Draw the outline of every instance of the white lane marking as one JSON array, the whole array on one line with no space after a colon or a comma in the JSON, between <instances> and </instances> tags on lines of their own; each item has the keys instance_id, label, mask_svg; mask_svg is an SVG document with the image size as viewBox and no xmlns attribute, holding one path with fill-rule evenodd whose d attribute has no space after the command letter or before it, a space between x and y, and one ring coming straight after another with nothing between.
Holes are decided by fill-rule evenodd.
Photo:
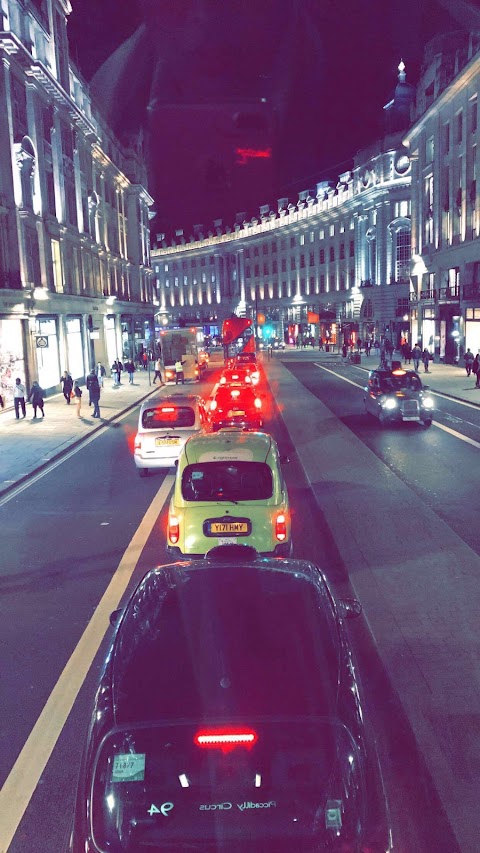
<instances>
[{"instance_id":1,"label":"white lane marking","mask_svg":"<svg viewBox=\"0 0 480 853\"><path fill-rule=\"evenodd\" d=\"M68 460L90 443L102 435L107 431L112 423L118 423L130 415L132 410L130 409L115 419L115 421L109 422L97 431L88 435L83 439L76 443L74 447L63 455L59 459L55 460L43 470L34 475L0 499L0 507L4 505L17 496ZM0 853L4 852L0 848Z\"/></svg>"},{"instance_id":2,"label":"white lane marking","mask_svg":"<svg viewBox=\"0 0 480 853\"><path fill-rule=\"evenodd\" d=\"M480 448L480 443L446 426L441 424L434 420L431 425L450 434L454 437L477 448ZM314 362L314 366L318 367L326 372L330 373L337 378L350 384L358 388L362 388L362 386L355 382L339 374L334 371L324 367L320 364ZM457 400L456 398L454 402L464 402ZM439 392L437 396L443 396ZM468 407L471 404L465 403Z\"/></svg>"},{"instance_id":3,"label":"white lane marking","mask_svg":"<svg viewBox=\"0 0 480 853\"><path fill-rule=\"evenodd\" d=\"M13 767L0 793L0 852L6 853L48 761L107 630L109 626L109 615L118 605L126 589L153 527L167 499L174 482L174 475L167 475L150 505L123 556L103 596L76 647L59 678Z\"/></svg>"}]
</instances>

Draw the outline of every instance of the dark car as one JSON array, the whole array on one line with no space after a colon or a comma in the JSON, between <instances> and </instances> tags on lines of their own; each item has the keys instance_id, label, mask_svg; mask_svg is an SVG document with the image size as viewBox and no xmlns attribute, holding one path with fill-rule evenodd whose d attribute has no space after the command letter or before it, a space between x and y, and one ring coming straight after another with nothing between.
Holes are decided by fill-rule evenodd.
<instances>
[{"instance_id":1,"label":"dark car","mask_svg":"<svg viewBox=\"0 0 480 853\"><path fill-rule=\"evenodd\" d=\"M234 385L219 385L213 397L209 402L209 409L211 429L215 431L225 427L234 426L255 429L261 429L263 425L263 416L262 411L263 405L261 397L257 394L253 387L246 385L232 384Z\"/></svg>"},{"instance_id":2,"label":"dark car","mask_svg":"<svg viewBox=\"0 0 480 853\"><path fill-rule=\"evenodd\" d=\"M370 371L368 385L365 389L364 403L367 413L373 415L378 418L381 424L386 424L394 422L418 422L427 427L431 426L434 409L434 402L427 385L423 385L420 377L414 370L397 369L378 369Z\"/></svg>"},{"instance_id":3,"label":"dark car","mask_svg":"<svg viewBox=\"0 0 480 853\"><path fill-rule=\"evenodd\" d=\"M355 668L342 620L360 610L356 601L336 603L322 573L311 562L261 557L250 547L226 545L214 549L199 563L180 562L150 570L138 586L118 621L96 696L79 782L70 853L124 853L200 851L204 853L315 853L319 851L391 851L386 803L375 753L370 750Z\"/></svg>"}]
</instances>

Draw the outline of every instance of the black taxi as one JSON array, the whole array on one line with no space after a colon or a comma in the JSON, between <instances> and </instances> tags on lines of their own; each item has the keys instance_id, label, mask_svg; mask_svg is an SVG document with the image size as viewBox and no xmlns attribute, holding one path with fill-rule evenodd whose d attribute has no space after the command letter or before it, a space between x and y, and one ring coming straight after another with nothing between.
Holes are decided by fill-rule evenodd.
<instances>
[{"instance_id":1,"label":"black taxi","mask_svg":"<svg viewBox=\"0 0 480 853\"><path fill-rule=\"evenodd\" d=\"M434 408L434 402L427 385L423 385L417 372L397 367L393 369L381 368L370 371L367 385L364 390L364 404L367 413L378 418L382 425L394 422L416 422L421 424L425 427L429 427L432 423Z\"/></svg>"}]
</instances>

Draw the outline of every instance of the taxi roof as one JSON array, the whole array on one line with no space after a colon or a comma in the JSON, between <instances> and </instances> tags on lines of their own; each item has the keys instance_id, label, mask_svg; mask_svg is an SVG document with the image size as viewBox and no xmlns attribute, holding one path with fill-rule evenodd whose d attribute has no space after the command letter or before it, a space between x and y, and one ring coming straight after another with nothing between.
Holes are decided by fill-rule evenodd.
<instances>
[{"instance_id":1,"label":"taxi roof","mask_svg":"<svg viewBox=\"0 0 480 853\"><path fill-rule=\"evenodd\" d=\"M148 400L143 402L141 408L143 410L153 408L157 408L160 406L183 405L194 405L203 399L198 394L178 393L173 392L165 395L152 396Z\"/></svg>"},{"instance_id":2,"label":"taxi roof","mask_svg":"<svg viewBox=\"0 0 480 853\"><path fill-rule=\"evenodd\" d=\"M193 464L200 461L206 457L211 460L215 457L227 459L246 459L247 455L249 461L264 462L275 442L271 435L258 431L245 431L235 427L229 428L227 427L216 432L196 435L191 437L187 442L184 449L187 464Z\"/></svg>"}]
</instances>

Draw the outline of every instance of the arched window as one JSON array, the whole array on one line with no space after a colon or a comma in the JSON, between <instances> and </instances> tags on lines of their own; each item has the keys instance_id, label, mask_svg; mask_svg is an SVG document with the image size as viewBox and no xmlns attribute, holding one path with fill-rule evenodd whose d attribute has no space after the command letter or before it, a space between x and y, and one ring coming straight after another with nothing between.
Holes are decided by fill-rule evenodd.
<instances>
[{"instance_id":1,"label":"arched window","mask_svg":"<svg viewBox=\"0 0 480 853\"><path fill-rule=\"evenodd\" d=\"M376 281L376 265L377 261L376 246L376 228L372 227L366 232L367 248L367 255L366 259L367 273L367 279L374 285Z\"/></svg>"},{"instance_id":2,"label":"arched window","mask_svg":"<svg viewBox=\"0 0 480 853\"><path fill-rule=\"evenodd\" d=\"M33 210L33 178L36 161L36 153L32 141L29 136L24 136L20 143L16 143L15 148L16 161L20 174L20 178L22 198L21 204L25 208Z\"/></svg>"},{"instance_id":3,"label":"arched window","mask_svg":"<svg viewBox=\"0 0 480 853\"><path fill-rule=\"evenodd\" d=\"M409 282L411 263L411 222L409 218L405 217L399 217L391 222L388 229L392 239L392 261L390 273L390 277L391 281L402 282Z\"/></svg>"}]
</instances>

